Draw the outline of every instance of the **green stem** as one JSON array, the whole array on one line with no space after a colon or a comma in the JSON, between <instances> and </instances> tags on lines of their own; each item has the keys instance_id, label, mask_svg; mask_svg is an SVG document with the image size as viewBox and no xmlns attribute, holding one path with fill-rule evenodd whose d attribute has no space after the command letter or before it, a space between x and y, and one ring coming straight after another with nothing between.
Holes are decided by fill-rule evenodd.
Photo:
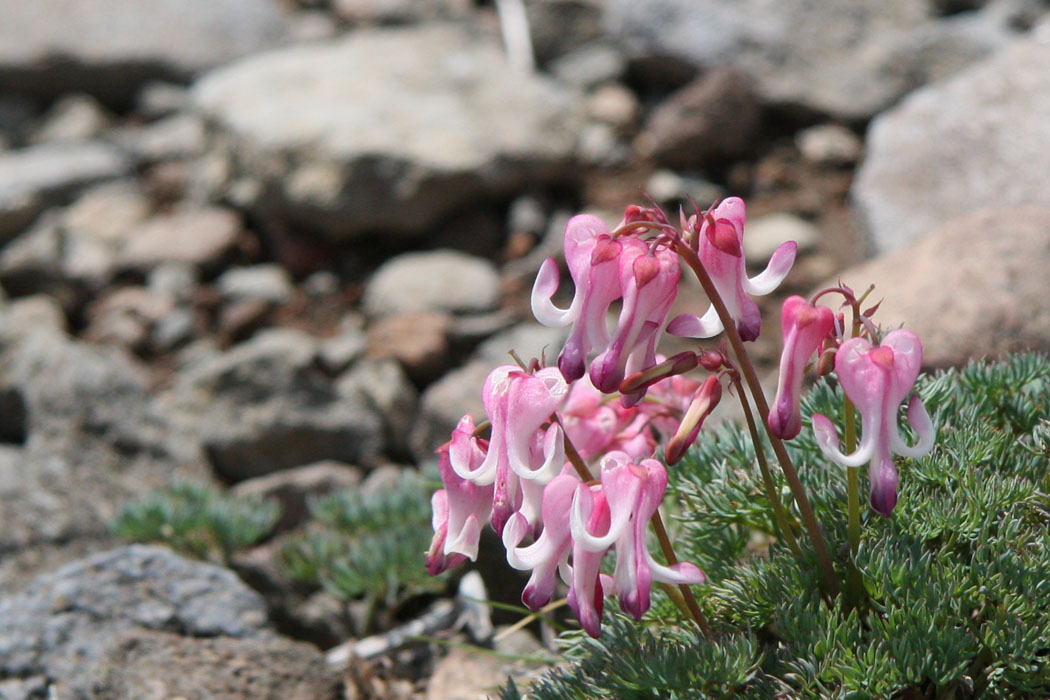
<instances>
[{"instance_id":1,"label":"green stem","mask_svg":"<svg viewBox=\"0 0 1050 700\"><path fill-rule=\"evenodd\" d=\"M859 467L847 467L848 487L848 520L847 531L850 550L852 557L855 558L859 549L860 533ZM845 401L844 420L844 427L846 454L852 454L856 448L855 407L848 397Z\"/></svg>"},{"instance_id":2,"label":"green stem","mask_svg":"<svg viewBox=\"0 0 1050 700\"><path fill-rule=\"evenodd\" d=\"M755 446L756 454L767 495L774 512L775 523L779 534L787 543L789 547L796 556L801 559L802 553L794 534L793 522L789 518L777 493L750 405L744 393L743 387L738 376L734 376L733 380L745 417L751 438Z\"/></svg>"},{"instance_id":3,"label":"green stem","mask_svg":"<svg viewBox=\"0 0 1050 700\"><path fill-rule=\"evenodd\" d=\"M827 593L833 598L839 594L840 589L837 577L819 524L797 472L782 440L770 430L767 421L763 420L763 424L799 510L799 514L812 544ZM686 245L677 245L677 250L680 256L693 271L715 309L721 321L737 359L737 363L747 383L760 415L768 416L769 408L752 362L744 347L734 321L714 285L695 252Z\"/></svg>"}]
</instances>

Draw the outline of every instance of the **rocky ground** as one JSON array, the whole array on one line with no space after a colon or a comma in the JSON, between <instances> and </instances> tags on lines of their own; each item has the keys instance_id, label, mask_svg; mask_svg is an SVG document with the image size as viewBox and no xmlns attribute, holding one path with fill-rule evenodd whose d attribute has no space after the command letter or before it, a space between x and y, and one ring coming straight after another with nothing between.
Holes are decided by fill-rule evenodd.
<instances>
[{"instance_id":1,"label":"rocky ground","mask_svg":"<svg viewBox=\"0 0 1050 700\"><path fill-rule=\"evenodd\" d=\"M480 413L480 381L511 347L527 359L557 345L560 335L529 322L527 294L542 259L557 252L568 215L587 209L616 222L624 206L650 197L669 207L738 193L749 201L748 258L761 261L784 239L797 239L802 254L782 293L804 292L839 278L860 289L875 282L884 326L905 323L923 338L930 369L1027 348L1050 350L1047 268L1050 237L1050 4L1042 0L733 0L527 0L535 71L507 60L493 3L459 0L0 0L0 698L475 698L504 678L508 659L544 653L532 631L493 636L485 614L454 592L410 601L380 632L418 622L416 634L496 644L498 657L432 644L357 647L352 609L323 592L298 590L273 573L273 547L266 541L224 567L116 539L107 527L123 505L178 479L278 498L285 506L284 532L301 524L307 495L342 487L380 491L429 460L463 412ZM768 372L776 364L776 299L763 301L767 332L755 353ZM480 584L514 597L505 572L493 566ZM698 308L703 293L692 290L679 304Z\"/></svg>"}]
</instances>

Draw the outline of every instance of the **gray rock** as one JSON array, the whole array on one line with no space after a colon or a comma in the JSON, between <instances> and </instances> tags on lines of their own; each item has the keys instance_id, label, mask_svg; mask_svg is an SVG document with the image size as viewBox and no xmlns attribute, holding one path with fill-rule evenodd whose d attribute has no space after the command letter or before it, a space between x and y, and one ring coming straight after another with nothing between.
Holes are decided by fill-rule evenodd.
<instances>
[{"instance_id":1,"label":"gray rock","mask_svg":"<svg viewBox=\"0 0 1050 700\"><path fill-rule=\"evenodd\" d=\"M394 458L405 458L410 457L409 436L416 423L418 412L418 393L401 366L396 361L377 359L364 359L338 379L337 388L340 393L350 397L363 396L368 399L382 418L386 436L387 450Z\"/></svg>"},{"instance_id":2,"label":"gray rock","mask_svg":"<svg viewBox=\"0 0 1050 700\"><path fill-rule=\"evenodd\" d=\"M532 0L525 5L533 49L538 63L544 64L600 37L602 32L602 3L591 0Z\"/></svg>"},{"instance_id":3,"label":"gray rock","mask_svg":"<svg viewBox=\"0 0 1050 700\"><path fill-rule=\"evenodd\" d=\"M745 256L749 263L763 269L774 252L785 241L795 241L798 246L798 252L802 254L812 250L816 245L819 234L817 228L811 223L791 214L777 213L751 219L747 222L746 233L743 238L743 244Z\"/></svg>"},{"instance_id":4,"label":"gray rock","mask_svg":"<svg viewBox=\"0 0 1050 700\"><path fill-rule=\"evenodd\" d=\"M135 352L142 353L148 349L154 329L175 310L175 301L171 296L146 287L130 286L116 289L105 293L86 309L87 324L82 336L90 342L120 346Z\"/></svg>"},{"instance_id":5,"label":"gray rock","mask_svg":"<svg viewBox=\"0 0 1050 700\"><path fill-rule=\"evenodd\" d=\"M184 209L171 214L159 215L146 222L132 234L120 252L119 263L124 267L147 270L166 262L184 262L200 267L216 266L230 252L242 230L240 219L233 210L217 207L200 209Z\"/></svg>"},{"instance_id":6,"label":"gray rock","mask_svg":"<svg viewBox=\"0 0 1050 700\"><path fill-rule=\"evenodd\" d=\"M199 272L194 266L188 263L175 261L161 264L153 268L147 275L147 284L150 288L162 293L168 294L178 301L185 302L190 300L199 287Z\"/></svg>"},{"instance_id":7,"label":"gray rock","mask_svg":"<svg viewBox=\"0 0 1050 700\"><path fill-rule=\"evenodd\" d=\"M477 422L484 420L484 410L481 398L481 391L484 380L496 365L484 360L474 360L461 367L449 372L428 387L421 396L419 416L410 434L410 443L413 454L420 461L431 460L435 449L449 440L453 429L464 414L472 414Z\"/></svg>"},{"instance_id":8,"label":"gray rock","mask_svg":"<svg viewBox=\"0 0 1050 700\"><path fill-rule=\"evenodd\" d=\"M159 119L186 110L190 105L189 95L185 87L174 83L157 81L145 84L142 88L136 98L136 112L147 119Z\"/></svg>"},{"instance_id":9,"label":"gray rock","mask_svg":"<svg viewBox=\"0 0 1050 700\"><path fill-rule=\"evenodd\" d=\"M363 354L367 346L367 337L360 324L352 321L343 325L338 334L321 342L319 349L319 359L326 370L334 374L340 373L348 367L359 357Z\"/></svg>"},{"instance_id":10,"label":"gray rock","mask_svg":"<svg viewBox=\"0 0 1050 700\"><path fill-rule=\"evenodd\" d=\"M654 172L646 182L645 191L659 203L666 205L688 205L690 200L695 201L702 209L725 196L724 190L718 185L704 178L693 175L680 174L672 170L662 169Z\"/></svg>"},{"instance_id":11,"label":"gray rock","mask_svg":"<svg viewBox=\"0 0 1050 700\"><path fill-rule=\"evenodd\" d=\"M150 164L168 160L193 158L202 154L206 147L206 134L204 125L199 117L191 114L179 113L146 125L125 127L112 135L115 141L141 163Z\"/></svg>"},{"instance_id":12,"label":"gray rock","mask_svg":"<svg viewBox=\"0 0 1050 700\"><path fill-rule=\"evenodd\" d=\"M626 73L627 62L622 53L612 45L604 42L590 42L571 51L553 61L549 67L552 73L562 82L583 90L591 89L600 85L618 80Z\"/></svg>"},{"instance_id":13,"label":"gray rock","mask_svg":"<svg viewBox=\"0 0 1050 700\"><path fill-rule=\"evenodd\" d=\"M863 145L858 137L849 129L840 125L828 123L807 128L796 135L795 142L802 156L808 161L821 165L843 166L855 164L861 157Z\"/></svg>"},{"instance_id":14,"label":"gray rock","mask_svg":"<svg viewBox=\"0 0 1050 700\"><path fill-rule=\"evenodd\" d=\"M639 109L638 99L632 91L621 84L612 83L596 88L586 101L586 110L588 117L596 121L615 127L623 132L630 132L636 125Z\"/></svg>"},{"instance_id":15,"label":"gray rock","mask_svg":"<svg viewBox=\"0 0 1050 700\"><path fill-rule=\"evenodd\" d=\"M249 203L273 217L299 223L339 240L376 229L389 236L422 232L442 216L479 197L505 194L526 185L571 176L569 164L581 118L578 97L539 76L519 74L508 67L497 42L461 27L441 24L419 28L359 30L343 40L305 45L259 55L211 73L193 88L194 103L228 138L240 169L262 185Z\"/></svg>"},{"instance_id":16,"label":"gray rock","mask_svg":"<svg viewBox=\"0 0 1050 700\"><path fill-rule=\"evenodd\" d=\"M231 268L225 272L216 280L216 285L225 299L260 299L277 304L285 303L293 296L294 289L290 275L281 266L274 264L262 264L249 267Z\"/></svg>"},{"instance_id":17,"label":"gray rock","mask_svg":"<svg viewBox=\"0 0 1050 700\"><path fill-rule=\"evenodd\" d=\"M277 3L271 0L46 0L31 3L3 0L0 8L0 91L24 92L47 100L74 89L114 103L125 103L142 83L157 79L185 79L203 70L280 42L286 27Z\"/></svg>"},{"instance_id":18,"label":"gray rock","mask_svg":"<svg viewBox=\"0 0 1050 700\"><path fill-rule=\"evenodd\" d=\"M726 63L753 78L758 96L768 104L800 107L850 121L868 118L916 87L963 67L966 63L1003 47L1016 32L1002 14L988 11L938 19L926 0L896 0L875 4L859 0L829 3L815 0L747 0L731 3L713 0L609 0L605 21L611 37L622 40L631 57L654 60L666 57L704 69Z\"/></svg>"},{"instance_id":19,"label":"gray rock","mask_svg":"<svg viewBox=\"0 0 1050 700\"><path fill-rule=\"evenodd\" d=\"M332 8L337 16L346 21L365 25L378 24L399 24L444 18L464 17L471 8L469 0L331 0Z\"/></svg>"},{"instance_id":20,"label":"gray rock","mask_svg":"<svg viewBox=\"0 0 1050 700\"><path fill-rule=\"evenodd\" d=\"M43 121L32 135L30 140L35 143L60 142L79 142L91 140L97 136L108 126L110 119L100 104L93 98L87 95L75 94L63 98L56 102L44 116Z\"/></svg>"},{"instance_id":21,"label":"gray rock","mask_svg":"<svg viewBox=\"0 0 1050 700\"><path fill-rule=\"evenodd\" d=\"M426 311L422 312L408 312L380 318L368 328L368 356L376 358L392 358L400 364L416 384L424 385L432 381L448 368L452 360L449 333L453 317L443 312Z\"/></svg>"},{"instance_id":22,"label":"gray rock","mask_svg":"<svg viewBox=\"0 0 1050 700\"><path fill-rule=\"evenodd\" d=\"M216 471L226 479L241 480L326 459L364 465L373 463L384 444L382 422L365 396L340 395L316 361L317 340L293 330L271 330L260 334L222 354L204 354L184 368L164 403L183 426L188 438L199 443Z\"/></svg>"},{"instance_id":23,"label":"gray rock","mask_svg":"<svg viewBox=\"0 0 1050 700\"><path fill-rule=\"evenodd\" d=\"M880 116L869 129L868 154L858 174L852 193L874 251L882 252L900 248L954 216L980 207L1031 204L1050 205L1050 121L1044 117L1050 113L1050 44L1039 37L1050 34L1050 24L1037 37L1027 39L943 83L932 85L909 96L899 107Z\"/></svg>"},{"instance_id":24,"label":"gray rock","mask_svg":"<svg viewBox=\"0 0 1050 700\"><path fill-rule=\"evenodd\" d=\"M112 700L141 700L147 698L222 698L229 700L340 700L340 682L338 672L325 666L323 655L315 646L282 638L246 639L186 637L168 633L136 630L121 635L109 644L105 654L90 671L90 697Z\"/></svg>"},{"instance_id":25,"label":"gray rock","mask_svg":"<svg viewBox=\"0 0 1050 700\"><path fill-rule=\"evenodd\" d=\"M352 488L362 480L361 471L353 466L329 460L243 481L236 485L231 491L234 495L276 501L281 506L281 516L275 527L275 531L282 532L298 527L305 522L309 513L309 500L333 491Z\"/></svg>"},{"instance_id":26,"label":"gray rock","mask_svg":"<svg viewBox=\"0 0 1050 700\"><path fill-rule=\"evenodd\" d=\"M0 152L0 241L5 240L22 228L43 208L66 200L79 189L96 182L118 178L131 170L131 162L112 147L99 143L44 144L6 153Z\"/></svg>"},{"instance_id":27,"label":"gray rock","mask_svg":"<svg viewBox=\"0 0 1050 700\"><path fill-rule=\"evenodd\" d=\"M918 334L924 345L924 366L931 367L960 366L969 360L1029 350L1050 352L1050 307L1046 303L1046 260L1050 259L1050 207L1027 206L979 211L952 219L919 241L844 272L840 279L857 291L876 284L872 300L884 299L874 319L888 330L902 325Z\"/></svg>"},{"instance_id":28,"label":"gray rock","mask_svg":"<svg viewBox=\"0 0 1050 700\"><path fill-rule=\"evenodd\" d=\"M413 311L477 312L491 310L499 303L500 282L497 270L491 262L451 250L434 251L402 254L383 264L376 272L365 289L363 303L366 313L374 316Z\"/></svg>"},{"instance_id":29,"label":"gray rock","mask_svg":"<svg viewBox=\"0 0 1050 700\"><path fill-rule=\"evenodd\" d=\"M546 356L547 364L554 364L568 335L569 328L550 328L534 322L525 322L517 325L510 329L488 339L479 346L474 357L490 364L493 369L496 365L513 364L513 360L508 353L513 349L526 364L531 359Z\"/></svg>"},{"instance_id":30,"label":"gray rock","mask_svg":"<svg viewBox=\"0 0 1050 700\"><path fill-rule=\"evenodd\" d=\"M231 571L203 563L189 561L162 547L130 546L102 553L66 566L53 573L39 577L23 591L0 600L0 673L7 676L45 675L51 682L67 689L73 698L92 698L86 672L103 657L116 634L136 630L158 630L199 637L227 636L237 638L255 638L269 635L265 602L236 578Z\"/></svg>"},{"instance_id":31,"label":"gray rock","mask_svg":"<svg viewBox=\"0 0 1050 700\"><path fill-rule=\"evenodd\" d=\"M638 148L643 156L654 158L661 165L678 168L701 167L745 155L753 149L761 122L760 108L752 93L750 80L731 69L717 69L706 73L671 96L653 112L638 140Z\"/></svg>"}]
</instances>

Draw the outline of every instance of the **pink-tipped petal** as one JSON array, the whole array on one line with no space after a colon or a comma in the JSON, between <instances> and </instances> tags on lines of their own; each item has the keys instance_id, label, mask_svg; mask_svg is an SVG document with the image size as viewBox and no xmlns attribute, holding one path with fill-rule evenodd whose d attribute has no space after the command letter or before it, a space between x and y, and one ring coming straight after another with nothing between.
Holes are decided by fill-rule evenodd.
<instances>
[{"instance_id":1,"label":"pink-tipped petal","mask_svg":"<svg viewBox=\"0 0 1050 700\"><path fill-rule=\"evenodd\" d=\"M872 461L869 466L870 500L873 509L886 517L890 517L897 502L898 474L891 455L887 453Z\"/></svg>"}]
</instances>

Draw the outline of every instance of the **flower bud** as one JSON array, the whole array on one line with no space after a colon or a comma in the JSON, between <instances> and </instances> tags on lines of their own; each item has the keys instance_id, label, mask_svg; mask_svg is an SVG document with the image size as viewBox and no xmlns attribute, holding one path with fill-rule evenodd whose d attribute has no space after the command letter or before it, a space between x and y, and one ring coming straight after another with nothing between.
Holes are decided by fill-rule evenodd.
<instances>
[{"instance_id":1,"label":"flower bud","mask_svg":"<svg viewBox=\"0 0 1050 700\"><path fill-rule=\"evenodd\" d=\"M722 389L718 375L711 375L695 394L676 433L667 444L665 452L665 458L668 465L676 464L684 455L687 449L695 442L704 421L718 403L721 397Z\"/></svg>"}]
</instances>

